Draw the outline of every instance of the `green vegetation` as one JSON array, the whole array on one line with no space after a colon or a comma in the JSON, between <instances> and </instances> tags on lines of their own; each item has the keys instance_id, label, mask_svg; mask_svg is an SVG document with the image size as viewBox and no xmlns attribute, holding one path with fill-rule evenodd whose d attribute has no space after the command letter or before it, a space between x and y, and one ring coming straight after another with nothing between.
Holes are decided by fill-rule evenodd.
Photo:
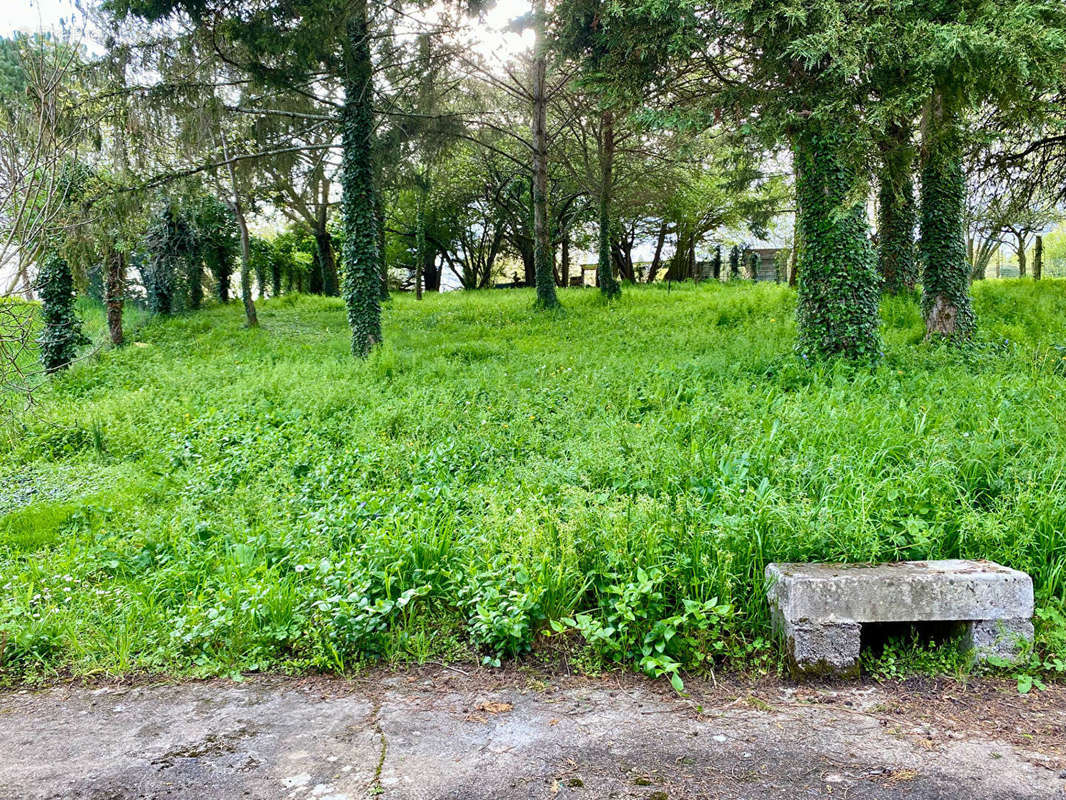
<instances>
[{"instance_id":1,"label":"green vegetation","mask_svg":"<svg viewBox=\"0 0 1066 800\"><path fill-rule=\"evenodd\" d=\"M67 368L76 357L78 347L86 342L79 320L75 312L76 300L73 279L68 262L55 253L45 256L35 286L41 297L41 308L40 315L42 327L38 341L43 367L48 374Z\"/></svg>"},{"instance_id":2,"label":"green vegetation","mask_svg":"<svg viewBox=\"0 0 1066 800\"><path fill-rule=\"evenodd\" d=\"M532 290L397 297L385 310L386 344L353 363L344 304L338 299L291 295L263 302L260 329L245 329L239 307L223 306L151 322L129 337L131 345L77 364L41 390L37 412L9 422L0 451L0 675L10 682L55 674L155 670L202 674L269 668L349 670L369 660L416 661L544 656L565 648L583 670L623 664L673 678L725 665L758 671L775 665L760 577L768 560L885 560L948 557L992 558L1032 573L1037 589L1038 649L1023 675L1037 680L1066 666L1062 600L1066 579L1066 280L975 283L977 343L963 348L925 344L922 311L913 297L887 297L881 311L885 357L876 366L804 365L794 356L796 293L781 285L737 283L633 288L609 305L594 292L562 290L565 315L536 314ZM87 315L89 330L104 330L100 311Z\"/></svg>"}]
</instances>

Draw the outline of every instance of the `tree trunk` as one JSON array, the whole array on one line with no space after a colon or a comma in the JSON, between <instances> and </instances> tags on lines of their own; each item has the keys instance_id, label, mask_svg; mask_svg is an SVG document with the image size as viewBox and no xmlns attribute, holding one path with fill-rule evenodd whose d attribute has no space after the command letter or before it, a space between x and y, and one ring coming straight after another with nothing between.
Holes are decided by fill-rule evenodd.
<instances>
[{"instance_id":1,"label":"tree trunk","mask_svg":"<svg viewBox=\"0 0 1066 800\"><path fill-rule=\"evenodd\" d=\"M535 286L536 282L535 261L532 241L528 239L528 247L521 244L516 245L523 264L523 281L525 286Z\"/></svg>"},{"instance_id":2,"label":"tree trunk","mask_svg":"<svg viewBox=\"0 0 1066 800\"><path fill-rule=\"evenodd\" d=\"M969 266L967 262L963 230L966 190L960 139L955 115L945 108L942 96L938 94L928 103L923 115L922 170L920 213L921 243L924 264L923 281L923 309L928 337L938 336L954 340L970 339L975 327L975 317L969 292Z\"/></svg>"},{"instance_id":3,"label":"tree trunk","mask_svg":"<svg viewBox=\"0 0 1066 800\"><path fill-rule=\"evenodd\" d=\"M661 258L667 231L667 225L664 220L660 226L659 231L657 235L656 246L646 279L646 283L650 284L655 282L659 270L661 266Z\"/></svg>"},{"instance_id":4,"label":"tree trunk","mask_svg":"<svg viewBox=\"0 0 1066 800\"><path fill-rule=\"evenodd\" d=\"M561 268L564 286L569 286L574 285L571 273L570 242L570 237L569 230L564 232L561 247Z\"/></svg>"},{"instance_id":5,"label":"tree trunk","mask_svg":"<svg viewBox=\"0 0 1066 800\"><path fill-rule=\"evenodd\" d=\"M879 236L878 259L883 288L886 293L896 294L914 290L917 280L914 233L917 217L912 173L914 154L911 144L911 128L905 124L892 124L888 128L881 146L881 163L878 230Z\"/></svg>"},{"instance_id":6,"label":"tree trunk","mask_svg":"<svg viewBox=\"0 0 1066 800\"><path fill-rule=\"evenodd\" d=\"M314 233L316 244L316 254L320 274L321 290L324 295L332 297L339 296L339 281L334 250L331 236L328 230L328 223L329 181L323 177L321 188L321 193L316 215L316 225Z\"/></svg>"},{"instance_id":7,"label":"tree trunk","mask_svg":"<svg viewBox=\"0 0 1066 800\"><path fill-rule=\"evenodd\" d=\"M617 298L621 293L620 285L615 278L611 257L610 226L611 220L610 207L613 173L613 162L615 146L613 112L604 109L601 113L601 131L602 139L600 155L600 164L601 168L598 227L599 242L597 266L601 295L608 299Z\"/></svg>"},{"instance_id":8,"label":"tree trunk","mask_svg":"<svg viewBox=\"0 0 1066 800\"><path fill-rule=\"evenodd\" d=\"M559 305L555 289L554 272L551 261L552 251L549 239L547 195L547 148L546 115L547 100L546 91L546 44L545 39L546 17L545 0L536 0L534 6L534 23L535 37L532 82L533 110L531 131L533 148L532 166L533 170L534 264L538 308L553 308Z\"/></svg>"},{"instance_id":9,"label":"tree trunk","mask_svg":"<svg viewBox=\"0 0 1066 800\"><path fill-rule=\"evenodd\" d=\"M1016 232L1015 235L1017 243L1017 260L1019 272L1019 277L1025 277L1027 274L1027 263L1024 232Z\"/></svg>"},{"instance_id":10,"label":"tree trunk","mask_svg":"<svg viewBox=\"0 0 1066 800\"><path fill-rule=\"evenodd\" d=\"M109 337L113 347L120 347L124 344L123 311L126 288L126 253L118 249L117 242L113 241L106 260L105 299ZM119 135L114 138L116 153L116 166L119 179L128 183L129 175L129 163L126 136ZM116 47L110 54L110 65L113 79L118 86L126 88L126 65L125 50ZM125 94L121 92L114 106L117 110L116 126L120 131L128 125L128 106ZM202 282L199 287L202 296Z\"/></svg>"},{"instance_id":11,"label":"tree trunk","mask_svg":"<svg viewBox=\"0 0 1066 800\"><path fill-rule=\"evenodd\" d=\"M324 294L323 277L325 270L325 266L323 262L323 255L320 244L318 231L316 229L313 234L316 242L315 250L311 267L308 276L308 290L310 294L320 295Z\"/></svg>"},{"instance_id":12,"label":"tree trunk","mask_svg":"<svg viewBox=\"0 0 1066 800\"><path fill-rule=\"evenodd\" d=\"M106 264L105 298L109 336L112 345L116 347L122 346L124 342L123 322L122 317L124 301L126 274L125 254L113 248L108 254Z\"/></svg>"},{"instance_id":13,"label":"tree trunk","mask_svg":"<svg viewBox=\"0 0 1066 800\"><path fill-rule=\"evenodd\" d=\"M388 273L388 266L386 258L386 246L385 211L377 180L375 177L374 188L374 209L376 228L377 245L380 263L380 300L385 301L389 300Z\"/></svg>"},{"instance_id":14,"label":"tree trunk","mask_svg":"<svg viewBox=\"0 0 1066 800\"><path fill-rule=\"evenodd\" d=\"M426 244L425 216L426 190L423 178L419 183L416 214L415 292L416 298L419 302L422 298L423 265L425 260Z\"/></svg>"},{"instance_id":15,"label":"tree trunk","mask_svg":"<svg viewBox=\"0 0 1066 800\"><path fill-rule=\"evenodd\" d=\"M860 359L875 359L881 351L878 302L880 281L868 235L864 204L854 200L860 177L846 149L849 144L836 128L809 123L793 137L797 200L804 212L799 216L797 232L803 243L799 266L798 349L806 357L842 356Z\"/></svg>"},{"instance_id":16,"label":"tree trunk","mask_svg":"<svg viewBox=\"0 0 1066 800\"><path fill-rule=\"evenodd\" d=\"M1041 234L1035 237L1034 251L1033 272L1034 281L1042 279L1043 246L1043 242Z\"/></svg>"},{"instance_id":17,"label":"tree trunk","mask_svg":"<svg viewBox=\"0 0 1066 800\"><path fill-rule=\"evenodd\" d=\"M224 246L219 245L216 252L216 256L218 265L218 285L217 290L220 303L225 304L229 302L229 295L231 271L228 259L228 254Z\"/></svg>"},{"instance_id":18,"label":"tree trunk","mask_svg":"<svg viewBox=\"0 0 1066 800\"><path fill-rule=\"evenodd\" d=\"M979 263L978 257L977 246L973 236L968 236L966 241L967 253L967 259L970 270L971 281L982 280L985 278L985 274L983 265Z\"/></svg>"},{"instance_id":19,"label":"tree trunk","mask_svg":"<svg viewBox=\"0 0 1066 800\"><path fill-rule=\"evenodd\" d=\"M347 22L344 46L344 80L345 98L341 116L342 136L342 166L343 214L345 230L343 291L352 333L352 353L358 357L365 357L382 339L380 302L382 279L382 259L379 250L373 165L371 145L374 127L373 110L373 81L366 0L355 0Z\"/></svg>"},{"instance_id":20,"label":"tree trunk","mask_svg":"<svg viewBox=\"0 0 1066 800\"><path fill-rule=\"evenodd\" d=\"M440 292L441 275L442 269L437 264L437 250L435 246L431 247L427 246L424 256L422 268L423 278L424 292Z\"/></svg>"},{"instance_id":21,"label":"tree trunk","mask_svg":"<svg viewBox=\"0 0 1066 800\"><path fill-rule=\"evenodd\" d=\"M240 203L235 193L234 212L239 225L241 244L241 267L240 271L241 289L241 295L244 307L247 327L256 327L258 323L257 315L252 295L250 268L250 237L246 219Z\"/></svg>"},{"instance_id":22,"label":"tree trunk","mask_svg":"<svg viewBox=\"0 0 1066 800\"><path fill-rule=\"evenodd\" d=\"M229 157L228 146L224 130L220 130L220 137L222 144L224 157L227 161L233 196L231 204L231 208L239 227L241 243L241 265L240 269L241 289L241 294L245 312L247 327L256 327L258 323L256 311L252 295L250 272L251 272L250 236L240 197L239 184L234 163Z\"/></svg>"},{"instance_id":23,"label":"tree trunk","mask_svg":"<svg viewBox=\"0 0 1066 800\"><path fill-rule=\"evenodd\" d=\"M314 287L316 281L312 281L311 293L319 293L328 296L339 296L338 276L335 256L332 244L332 238L323 221L321 226L314 231L315 249L314 268L310 277L314 278L317 272L317 292Z\"/></svg>"}]
</instances>

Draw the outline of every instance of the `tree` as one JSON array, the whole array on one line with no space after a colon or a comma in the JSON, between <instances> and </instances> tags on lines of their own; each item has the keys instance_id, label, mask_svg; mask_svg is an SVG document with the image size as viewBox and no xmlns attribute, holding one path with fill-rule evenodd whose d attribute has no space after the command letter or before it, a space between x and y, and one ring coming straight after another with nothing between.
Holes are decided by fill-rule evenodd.
<instances>
[{"instance_id":1,"label":"tree","mask_svg":"<svg viewBox=\"0 0 1066 800\"><path fill-rule=\"evenodd\" d=\"M767 137L787 136L792 148L798 213L797 232L803 243L798 266L798 350L807 357L842 356L860 359L875 358L880 352L878 301L880 286L866 224L862 199L865 195L861 161L855 155L865 151L861 121L854 111L867 96L861 78L864 61L863 29L871 20L869 3L830 0L807 3L805 13L797 16L790 7L768 2L721 2L726 20L739 27L749 45L751 78L732 95L739 100L749 100L763 118L758 123Z\"/></svg>"},{"instance_id":2,"label":"tree","mask_svg":"<svg viewBox=\"0 0 1066 800\"><path fill-rule=\"evenodd\" d=\"M212 194L204 193L195 198L191 204L191 219L199 260L208 270L214 279L218 302L228 303L234 264L240 244L235 215L227 204Z\"/></svg>"},{"instance_id":3,"label":"tree","mask_svg":"<svg viewBox=\"0 0 1066 800\"><path fill-rule=\"evenodd\" d=\"M0 61L3 65L0 86L0 266L14 265L14 276L9 285L0 288L0 294L8 295L20 289L28 300L32 298L32 270L39 259L53 247L52 235L63 226L62 218L70 209L68 194L71 185L63 174L91 140L98 107L88 102L82 55L73 43L45 35L17 36L13 39L0 39Z\"/></svg>"},{"instance_id":4,"label":"tree","mask_svg":"<svg viewBox=\"0 0 1066 800\"><path fill-rule=\"evenodd\" d=\"M44 257L34 287L41 297L43 330L38 340L43 368L50 374L66 368L75 359L78 347L88 341L81 331L81 323L75 311L75 296L73 278L68 264L62 257L53 252Z\"/></svg>"},{"instance_id":5,"label":"tree","mask_svg":"<svg viewBox=\"0 0 1066 800\"><path fill-rule=\"evenodd\" d=\"M885 293L896 294L914 290L918 280L918 272L915 230L917 223L917 209L913 174L915 155L910 127L908 123L892 121L879 143L881 166L879 177L878 214L878 267Z\"/></svg>"},{"instance_id":6,"label":"tree","mask_svg":"<svg viewBox=\"0 0 1066 800\"><path fill-rule=\"evenodd\" d=\"M534 44L531 85L532 114L531 129L532 161L533 251L537 299L536 304L538 308L551 309L559 306L555 288L554 266L551 260L555 249L551 246L548 215L548 139L546 118L548 98L546 85L547 53L546 31L547 15L545 0L533 0L533 14Z\"/></svg>"},{"instance_id":7,"label":"tree","mask_svg":"<svg viewBox=\"0 0 1066 800\"><path fill-rule=\"evenodd\" d=\"M368 0L296 0L282 5L266 0L253 0L236 7L224 0L110 0L109 5L121 15L131 13L155 21L184 11L200 29L212 32L212 47L224 51L225 58L262 83L289 89L313 81L323 69L338 77L345 95L340 108L342 206L345 229L345 269L343 290L352 332L352 354L364 358L381 339L380 305L382 266L378 235L379 222L371 141L374 133L374 89Z\"/></svg>"},{"instance_id":8,"label":"tree","mask_svg":"<svg viewBox=\"0 0 1066 800\"><path fill-rule=\"evenodd\" d=\"M141 266L142 280L146 290L148 307L153 313L168 315L184 307L183 290L188 286L189 263L197 260L199 253L195 235L188 219L174 200L166 197L145 235L145 246L148 258Z\"/></svg>"},{"instance_id":9,"label":"tree","mask_svg":"<svg viewBox=\"0 0 1066 800\"><path fill-rule=\"evenodd\" d=\"M923 307L928 335L959 341L969 339L976 326L969 290L970 264L963 235L966 190L963 162L966 144L964 123L966 115L986 102L1007 114L1011 108L1031 108L1034 100L1057 89L1063 79L1061 66L1066 57L1066 8L1056 0L1016 0L994 3L971 0L916 3L896 16L891 36L901 45L896 51L905 55L904 65L912 79L901 82L896 95L922 101L920 236L923 265Z\"/></svg>"}]
</instances>

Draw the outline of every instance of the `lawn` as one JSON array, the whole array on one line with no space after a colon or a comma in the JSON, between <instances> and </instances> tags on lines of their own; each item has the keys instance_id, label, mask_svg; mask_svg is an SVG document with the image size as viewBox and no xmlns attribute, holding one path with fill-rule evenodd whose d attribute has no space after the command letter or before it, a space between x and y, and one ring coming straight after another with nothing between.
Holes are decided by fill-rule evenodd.
<instances>
[{"instance_id":1,"label":"lawn","mask_svg":"<svg viewBox=\"0 0 1066 800\"><path fill-rule=\"evenodd\" d=\"M1051 671L1066 652L1062 605L1066 575L1066 280L976 283L979 343L964 350L928 347L916 300L894 298L883 303L885 357L876 368L801 364L793 355L795 294L776 284L640 287L608 307L592 290L563 290L560 314L536 312L525 289L394 298L385 310L385 345L364 363L353 360L341 301L292 295L260 304L261 329L243 329L239 303L143 325L128 346L81 362L41 391L34 412L6 418L0 440L0 678L9 682L54 675L156 671L198 675L269 669L346 671L372 660L407 661L565 657L579 669L628 664L655 674L685 675L723 666L758 671L777 667L761 582L765 563L776 560L881 560L956 557L991 558L1031 573L1036 583L1041 664Z\"/></svg>"}]
</instances>

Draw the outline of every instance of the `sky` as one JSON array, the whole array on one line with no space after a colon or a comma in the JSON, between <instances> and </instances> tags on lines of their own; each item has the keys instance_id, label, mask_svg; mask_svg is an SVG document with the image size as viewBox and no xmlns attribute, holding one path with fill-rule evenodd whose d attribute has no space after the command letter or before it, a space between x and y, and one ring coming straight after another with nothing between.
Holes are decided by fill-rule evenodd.
<instances>
[{"instance_id":1,"label":"sky","mask_svg":"<svg viewBox=\"0 0 1066 800\"><path fill-rule=\"evenodd\" d=\"M55 30L72 25L78 31L81 27L81 16L78 6L83 4L86 0L5 0L3 10L0 14L0 35L6 36L16 31L33 32L40 30ZM528 12L530 8L530 0L497 0L486 13L484 22L473 24L485 54L513 52L529 45L529 37L501 32L509 21Z\"/></svg>"},{"instance_id":2,"label":"sky","mask_svg":"<svg viewBox=\"0 0 1066 800\"><path fill-rule=\"evenodd\" d=\"M0 35L9 35L15 31L32 32L43 29L48 30L58 29L63 21L69 22L72 18L81 17L73 0L8 0L0 14Z\"/></svg>"}]
</instances>

